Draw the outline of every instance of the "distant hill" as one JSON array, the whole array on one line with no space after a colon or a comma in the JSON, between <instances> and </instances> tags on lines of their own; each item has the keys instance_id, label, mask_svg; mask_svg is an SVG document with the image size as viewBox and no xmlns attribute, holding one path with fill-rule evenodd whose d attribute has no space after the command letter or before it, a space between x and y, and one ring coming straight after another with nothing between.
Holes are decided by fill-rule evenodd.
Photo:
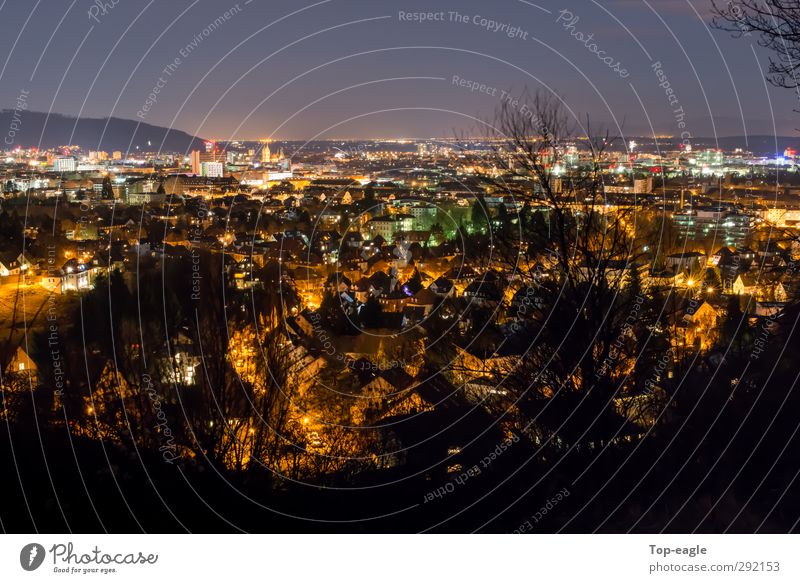
<instances>
[{"instance_id":1,"label":"distant hill","mask_svg":"<svg viewBox=\"0 0 800 583\"><path fill-rule=\"evenodd\" d=\"M50 148L67 145L77 145L87 150L118 150L135 152L137 147L141 150L152 151L160 149L164 152L186 152L190 150L203 148L203 140L182 131L115 117L107 118L81 118L76 122L76 117L57 114L48 115L42 112L24 111L17 113L18 121L14 125L19 127L13 138L13 146ZM11 126L15 111L3 108L0 112L0 133L6 140L7 130ZM9 148L7 140L0 149Z\"/></svg>"},{"instance_id":2,"label":"distant hill","mask_svg":"<svg viewBox=\"0 0 800 583\"><path fill-rule=\"evenodd\" d=\"M752 152L756 155L768 156L771 155L782 155L786 148L790 147L796 150L800 149L800 136L793 136L749 135L751 136L730 136L720 137L716 139L707 137L703 138L693 138L692 143L698 145L702 144L706 147L713 148L717 144L724 150L732 150L737 148L741 148Z\"/></svg>"}]
</instances>

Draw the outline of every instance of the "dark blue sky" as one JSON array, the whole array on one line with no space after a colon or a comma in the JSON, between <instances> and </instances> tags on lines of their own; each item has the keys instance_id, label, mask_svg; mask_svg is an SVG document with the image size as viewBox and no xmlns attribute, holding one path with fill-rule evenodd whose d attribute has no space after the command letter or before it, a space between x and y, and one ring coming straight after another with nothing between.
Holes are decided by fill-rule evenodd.
<instances>
[{"instance_id":1,"label":"dark blue sky","mask_svg":"<svg viewBox=\"0 0 800 583\"><path fill-rule=\"evenodd\" d=\"M114 115L182 129L204 137L235 138L443 137L478 125L472 118L490 118L504 90L513 94L543 86L561 94L571 109L612 125L623 122L625 135L650 133L650 122L657 133L680 134L675 108L683 107L685 128L693 136L775 133L793 136L800 122L792 111L797 105L792 92L766 86L758 66L766 68L768 55L750 39L735 39L707 28L707 0L577 0L526 2L519 0L444 0L399 2L384 0L330 0L326 2L273 0L167 0L106 0L105 14L90 0L5 0L0 11L1 103L12 108L17 94L27 90L30 109L96 117ZM444 20L419 23L401 20L399 12L444 11ZM453 76L488 85L485 94L453 85ZM673 108L651 65L658 62L673 91ZM160 84L159 93L145 112L150 92ZM483 19L509 26L494 32ZM573 13L572 28L566 26L564 9ZM588 44L577 39L578 34L595 34ZM450 10L466 17L466 23L451 19ZM614 60L608 67L596 53ZM163 69L180 59L167 76ZM513 39L504 33L517 26Z\"/></svg>"}]
</instances>

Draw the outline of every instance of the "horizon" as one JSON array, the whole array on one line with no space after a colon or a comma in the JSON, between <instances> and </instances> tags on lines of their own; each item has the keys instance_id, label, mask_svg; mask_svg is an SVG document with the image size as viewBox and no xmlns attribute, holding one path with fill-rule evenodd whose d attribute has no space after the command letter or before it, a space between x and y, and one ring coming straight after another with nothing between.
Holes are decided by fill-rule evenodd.
<instances>
[{"instance_id":1,"label":"horizon","mask_svg":"<svg viewBox=\"0 0 800 583\"><path fill-rule=\"evenodd\" d=\"M329 137L310 139L299 137L280 136L267 138L271 142L330 142L353 141L375 141L396 142L437 141L448 142L471 141L487 141L487 136L459 136L455 137L433 136L375 136ZM84 116L77 118L70 114L58 112L47 112L27 109L25 113L38 114L72 119L105 121L111 119L140 124L176 132L182 132L200 140L219 142L261 142L266 138L244 137L221 138L214 136L207 136L195 135L183 128L177 127L168 127L141 120L116 116ZM750 133L748 134L734 134L702 135L692 136L692 141L702 142L712 140L768 138L787 140L797 139L800 143L800 135L760 133ZM662 140L680 140L680 135L659 134L655 135L627 133L627 135L614 138L614 141L633 139ZM13 108L2 107L0 113L13 112ZM575 137L580 140L586 137ZM84 144L77 144L84 148ZM603 127L607 124L599 124Z\"/></svg>"}]
</instances>

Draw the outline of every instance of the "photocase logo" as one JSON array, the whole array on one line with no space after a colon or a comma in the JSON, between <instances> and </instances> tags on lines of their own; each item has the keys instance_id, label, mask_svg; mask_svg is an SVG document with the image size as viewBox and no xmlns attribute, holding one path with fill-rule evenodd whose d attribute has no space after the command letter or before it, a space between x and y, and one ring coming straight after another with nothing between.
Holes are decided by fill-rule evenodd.
<instances>
[{"instance_id":1,"label":"photocase logo","mask_svg":"<svg viewBox=\"0 0 800 583\"><path fill-rule=\"evenodd\" d=\"M42 545L35 543L30 543L23 547L20 553L20 563L23 569L27 571L33 571L40 567L44 560L46 553L44 548Z\"/></svg>"}]
</instances>

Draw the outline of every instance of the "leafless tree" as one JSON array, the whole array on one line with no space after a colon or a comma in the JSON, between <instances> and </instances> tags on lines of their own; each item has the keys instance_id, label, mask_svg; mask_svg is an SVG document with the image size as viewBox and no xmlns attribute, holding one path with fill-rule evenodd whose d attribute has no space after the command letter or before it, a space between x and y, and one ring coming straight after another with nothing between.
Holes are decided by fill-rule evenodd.
<instances>
[{"instance_id":1,"label":"leafless tree","mask_svg":"<svg viewBox=\"0 0 800 583\"><path fill-rule=\"evenodd\" d=\"M736 38L757 36L759 45L771 51L775 55L771 58L767 78L774 86L800 91L800 81L796 75L800 66L800 0L712 0L712 10L715 17L713 23L716 28L732 33Z\"/></svg>"},{"instance_id":2,"label":"leafless tree","mask_svg":"<svg viewBox=\"0 0 800 583\"><path fill-rule=\"evenodd\" d=\"M588 119L582 124L572 120L560 99L543 93L525 94L518 102L504 101L491 124L493 151L491 162L505 171L505 181L528 181L534 187L524 195L525 200L546 208L546 220L528 229L521 225L515 241L508 239L500 248L511 258L524 288L529 288L545 307L546 323L536 324L527 337L535 340L515 372L503 381L514 399L578 399L593 403L586 410L587 420L613 409L614 400L628 388L633 388L636 362L651 348L663 349L663 344L651 343L656 312L640 281L647 264L643 246L654 234L637 225L636 211L608 203L603 180L613 159L608 149L616 142L608 132L594 132ZM524 250L531 248L553 266L544 280L538 280L519 262ZM564 158L569 146L577 146L581 162L571 169ZM563 411L575 411L569 405Z\"/></svg>"}]
</instances>

